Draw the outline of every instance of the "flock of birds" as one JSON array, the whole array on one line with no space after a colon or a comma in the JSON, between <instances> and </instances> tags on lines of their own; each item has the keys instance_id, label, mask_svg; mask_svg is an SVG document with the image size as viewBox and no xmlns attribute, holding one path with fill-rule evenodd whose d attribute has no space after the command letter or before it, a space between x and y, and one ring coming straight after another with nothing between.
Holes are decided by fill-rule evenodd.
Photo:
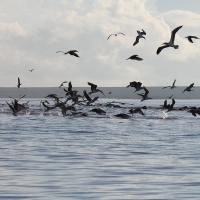
<instances>
[{"instance_id":1,"label":"flock of birds","mask_svg":"<svg viewBox=\"0 0 200 200\"><path fill-rule=\"evenodd\" d=\"M63 81L60 85L59 88L63 87L65 83L68 83L68 89L64 88L66 98L63 102L62 99L64 97L59 97L55 94L49 94L44 98L51 98L53 102L51 106L48 100L41 101L41 105L45 108L45 112L52 110L56 108L61 108L62 116L71 115L75 115L79 114L83 116L87 116L88 114L84 112L76 112L75 105L91 106L95 106L94 103L98 100L98 96L91 98L90 95L99 92L105 95L95 84L88 82L88 84L91 88L91 92L87 93L86 89L83 91L83 95L78 94L78 91L72 89L72 84L70 80L69 84L67 81ZM14 100L10 103L6 102L9 107L12 111L13 115L17 116L18 112L28 109L28 102L20 105L19 100L25 97L25 95L17 99L10 97ZM149 96L149 91L146 87L142 87L142 83L134 81L129 83L128 87L132 87L136 89L134 93L144 89L144 93L137 94L141 97L141 101L152 99ZM173 48L178 50L179 46L174 44L175 36L178 31L183 26L179 26L172 31L170 41L165 43L157 49L156 53L159 54L164 49L169 47L173 47ZM130 108L128 113L121 113L114 116L126 119L132 117L127 114L131 114L138 113L144 116L142 109L148 109L145 105L141 108ZM173 98L171 104L167 104L167 100L165 100L163 105L159 108L165 109L168 112L174 110L175 101ZM195 107L189 108L186 106L177 110L186 110L194 115L192 116L200 115L200 109ZM145 39L146 32L142 28L142 31L137 31L138 34L133 45L134 46L138 44L141 38ZM99 107L103 104L96 104L99 106L92 109L91 108L91 112L95 112L99 115L105 115L107 111L105 111ZM68 54L72 56L79 57L77 50L71 50L67 52L59 51L55 53L63 53L64 56ZM144 60L137 55L133 55L126 59L134 60L140 61ZM193 91L194 82L184 89L183 93L187 91L188 92ZM186 36L189 42L193 43L193 39L200 39L195 36ZM125 34L121 32L113 34L108 36L107 41L112 37L110 36L125 35ZM161 88L163 89L168 88L172 89L176 88L175 84L176 80L174 80L172 86L168 86ZM120 106L113 103L109 103L103 106L113 107L115 108ZM19 89L22 84L18 76L18 82L17 86ZM67 104L71 99L71 105ZM71 112L70 114L67 114L67 110ZM30 72L33 72L34 69L31 69ZM111 92L107 93L111 95ZM170 99L173 95L169 97Z\"/></svg>"}]
</instances>

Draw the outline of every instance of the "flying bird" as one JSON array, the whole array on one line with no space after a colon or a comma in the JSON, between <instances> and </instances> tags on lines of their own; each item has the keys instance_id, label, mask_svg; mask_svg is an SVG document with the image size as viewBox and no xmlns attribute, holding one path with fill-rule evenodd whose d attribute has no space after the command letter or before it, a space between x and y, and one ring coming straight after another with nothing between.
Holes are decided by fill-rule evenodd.
<instances>
[{"instance_id":1,"label":"flying bird","mask_svg":"<svg viewBox=\"0 0 200 200\"><path fill-rule=\"evenodd\" d=\"M125 36L125 34L121 32L118 33L109 35L107 39L107 40L113 35L118 36L116 35L121 34Z\"/></svg>"},{"instance_id":2,"label":"flying bird","mask_svg":"<svg viewBox=\"0 0 200 200\"><path fill-rule=\"evenodd\" d=\"M88 85L92 86L91 87L91 92L87 93L89 94L96 93L96 92L100 92L105 96L103 92L101 90L97 89L97 85L96 85L92 83L88 82Z\"/></svg>"},{"instance_id":3,"label":"flying bird","mask_svg":"<svg viewBox=\"0 0 200 200\"><path fill-rule=\"evenodd\" d=\"M193 40L191 39L200 39L198 37L194 36L188 36L184 38L187 38L190 43L193 43Z\"/></svg>"},{"instance_id":4,"label":"flying bird","mask_svg":"<svg viewBox=\"0 0 200 200\"><path fill-rule=\"evenodd\" d=\"M59 87L60 89L64 84L65 83L67 83L67 81L64 81L64 82L63 81Z\"/></svg>"},{"instance_id":5,"label":"flying bird","mask_svg":"<svg viewBox=\"0 0 200 200\"><path fill-rule=\"evenodd\" d=\"M142 35L146 35L146 33L142 28L142 32L137 30L138 36L136 38L135 42L133 43L133 47L134 46L138 43L140 38L142 38L147 39Z\"/></svg>"},{"instance_id":6,"label":"flying bird","mask_svg":"<svg viewBox=\"0 0 200 200\"><path fill-rule=\"evenodd\" d=\"M176 80L177 79L175 79L172 85L173 86L168 86L161 88L164 89L170 87L172 89L176 88L175 84Z\"/></svg>"},{"instance_id":7,"label":"flying bird","mask_svg":"<svg viewBox=\"0 0 200 200\"><path fill-rule=\"evenodd\" d=\"M57 53L62 52L64 54L62 55L67 55L68 54L72 55L76 57L79 57L79 55L75 52L79 52L76 50L71 50L67 52L59 51L55 52Z\"/></svg>"},{"instance_id":8,"label":"flying bird","mask_svg":"<svg viewBox=\"0 0 200 200\"><path fill-rule=\"evenodd\" d=\"M132 81L134 82L130 82L130 84L126 87L134 87L136 89L134 93L137 91L138 91L144 88L145 87L141 87L142 85L142 83L140 82Z\"/></svg>"},{"instance_id":9,"label":"flying bird","mask_svg":"<svg viewBox=\"0 0 200 200\"><path fill-rule=\"evenodd\" d=\"M194 91L195 90L190 90L194 87L194 83L191 83L193 84L189 84L191 85L184 89L184 90L182 93L186 92L184 91L190 92L190 91Z\"/></svg>"},{"instance_id":10,"label":"flying bird","mask_svg":"<svg viewBox=\"0 0 200 200\"><path fill-rule=\"evenodd\" d=\"M145 94L137 94L142 97L141 101L148 100L149 99L153 99L148 97L149 91L144 87L142 88L145 90Z\"/></svg>"},{"instance_id":11,"label":"flying bird","mask_svg":"<svg viewBox=\"0 0 200 200\"><path fill-rule=\"evenodd\" d=\"M33 72L34 69L30 69L32 70L28 70L31 72Z\"/></svg>"},{"instance_id":12,"label":"flying bird","mask_svg":"<svg viewBox=\"0 0 200 200\"><path fill-rule=\"evenodd\" d=\"M132 110L134 109L130 109L129 112L130 113L133 115L134 113L138 113L144 116L144 114L140 108L135 108L137 109Z\"/></svg>"},{"instance_id":13,"label":"flying bird","mask_svg":"<svg viewBox=\"0 0 200 200\"><path fill-rule=\"evenodd\" d=\"M170 47L174 47L176 49L180 48L179 47L179 46L174 44L175 36L176 32L181 28L183 27L181 26L180 26L176 28L171 32L171 37L169 42L162 43L165 45L158 48L156 54L157 52L157 56L164 48Z\"/></svg>"},{"instance_id":14,"label":"flying bird","mask_svg":"<svg viewBox=\"0 0 200 200\"><path fill-rule=\"evenodd\" d=\"M143 59L139 57L137 56L139 55L132 55L132 56L126 59L126 60L130 59L133 60L142 61Z\"/></svg>"},{"instance_id":15,"label":"flying bird","mask_svg":"<svg viewBox=\"0 0 200 200\"><path fill-rule=\"evenodd\" d=\"M86 98L88 102L87 101L87 105L91 105L89 104L93 103L97 100L98 100L99 97L98 96L93 99L90 98L90 97L84 89L83 93Z\"/></svg>"},{"instance_id":16,"label":"flying bird","mask_svg":"<svg viewBox=\"0 0 200 200\"><path fill-rule=\"evenodd\" d=\"M22 83L20 83L20 78L18 76L18 82L17 86L19 89L21 84L22 86Z\"/></svg>"}]
</instances>

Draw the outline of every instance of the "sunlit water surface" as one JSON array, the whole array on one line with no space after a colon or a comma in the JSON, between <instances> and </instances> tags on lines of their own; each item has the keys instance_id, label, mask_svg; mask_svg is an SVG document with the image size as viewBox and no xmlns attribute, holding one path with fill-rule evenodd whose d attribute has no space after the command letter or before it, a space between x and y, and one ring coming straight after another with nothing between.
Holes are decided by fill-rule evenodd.
<instances>
[{"instance_id":1,"label":"sunlit water surface","mask_svg":"<svg viewBox=\"0 0 200 200\"><path fill-rule=\"evenodd\" d=\"M30 100L28 110L14 117L5 102L5 100L1 99L0 118L0 199L78 199L99 199L106 200L111 199L115 200L122 199L200 199L200 116L194 117L186 111L173 111L166 113L159 109L151 109L143 110L145 116L135 114L129 119L115 118L113 114L126 113L131 106L147 106L158 107L163 104L163 100L151 100L143 102L136 100L114 100L120 102L125 102L122 108L102 108L107 112L104 117L88 111L93 107L81 107L77 106L77 110L81 109L88 113L87 117L79 116L69 117L62 117L60 110L44 113L43 108L39 106L40 99ZM199 106L199 100L176 100L176 106ZM105 102L109 101L105 99L99 102Z\"/></svg>"}]
</instances>

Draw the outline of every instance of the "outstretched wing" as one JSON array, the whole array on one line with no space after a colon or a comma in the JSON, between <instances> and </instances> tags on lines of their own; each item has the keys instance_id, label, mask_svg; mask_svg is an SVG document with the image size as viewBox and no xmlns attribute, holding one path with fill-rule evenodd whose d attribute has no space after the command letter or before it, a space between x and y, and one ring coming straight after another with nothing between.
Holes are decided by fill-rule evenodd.
<instances>
[{"instance_id":1,"label":"outstretched wing","mask_svg":"<svg viewBox=\"0 0 200 200\"><path fill-rule=\"evenodd\" d=\"M134 41L133 46L135 46L139 41L139 36L137 36L135 42Z\"/></svg>"},{"instance_id":2,"label":"outstretched wing","mask_svg":"<svg viewBox=\"0 0 200 200\"><path fill-rule=\"evenodd\" d=\"M85 90L84 89L84 93L83 91L84 95L89 102L91 101L91 99Z\"/></svg>"},{"instance_id":3,"label":"outstretched wing","mask_svg":"<svg viewBox=\"0 0 200 200\"><path fill-rule=\"evenodd\" d=\"M92 92L94 89L95 91L97 87L98 86L92 83L88 82L88 85L92 86L91 87Z\"/></svg>"},{"instance_id":4,"label":"outstretched wing","mask_svg":"<svg viewBox=\"0 0 200 200\"><path fill-rule=\"evenodd\" d=\"M176 28L171 32L171 37L170 42L173 43L174 43L175 37L176 32L181 28L183 27L181 26L180 26Z\"/></svg>"},{"instance_id":5,"label":"outstretched wing","mask_svg":"<svg viewBox=\"0 0 200 200\"><path fill-rule=\"evenodd\" d=\"M115 34L112 34L108 36L107 40L113 35Z\"/></svg>"},{"instance_id":6,"label":"outstretched wing","mask_svg":"<svg viewBox=\"0 0 200 200\"><path fill-rule=\"evenodd\" d=\"M168 47L169 46L165 45L163 46L162 46L158 48L156 54L157 52L157 56L163 49Z\"/></svg>"}]
</instances>

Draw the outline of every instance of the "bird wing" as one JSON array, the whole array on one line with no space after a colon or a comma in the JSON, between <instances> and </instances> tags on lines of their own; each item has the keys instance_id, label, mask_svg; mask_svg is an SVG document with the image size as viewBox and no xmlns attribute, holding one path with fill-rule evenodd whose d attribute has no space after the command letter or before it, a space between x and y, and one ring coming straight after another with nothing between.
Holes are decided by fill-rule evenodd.
<instances>
[{"instance_id":1,"label":"bird wing","mask_svg":"<svg viewBox=\"0 0 200 200\"><path fill-rule=\"evenodd\" d=\"M20 86L20 78L18 76L18 83Z\"/></svg>"},{"instance_id":2,"label":"bird wing","mask_svg":"<svg viewBox=\"0 0 200 200\"><path fill-rule=\"evenodd\" d=\"M193 43L192 38L193 37L189 36L186 38L190 41L189 42Z\"/></svg>"},{"instance_id":3,"label":"bird wing","mask_svg":"<svg viewBox=\"0 0 200 200\"><path fill-rule=\"evenodd\" d=\"M108 36L107 40L113 35L115 34L112 34Z\"/></svg>"},{"instance_id":4,"label":"bird wing","mask_svg":"<svg viewBox=\"0 0 200 200\"><path fill-rule=\"evenodd\" d=\"M94 98L93 101L94 103L99 97L98 96Z\"/></svg>"},{"instance_id":5,"label":"bird wing","mask_svg":"<svg viewBox=\"0 0 200 200\"><path fill-rule=\"evenodd\" d=\"M121 34L125 36L125 34L121 32L120 32L116 34Z\"/></svg>"},{"instance_id":6,"label":"bird wing","mask_svg":"<svg viewBox=\"0 0 200 200\"><path fill-rule=\"evenodd\" d=\"M92 86L91 87L92 92L94 89L95 91L97 87L98 86L92 83L88 82L88 85Z\"/></svg>"},{"instance_id":7,"label":"bird wing","mask_svg":"<svg viewBox=\"0 0 200 200\"><path fill-rule=\"evenodd\" d=\"M157 52L157 56L163 49L168 47L169 46L165 45L163 46L162 46L158 48L156 54Z\"/></svg>"},{"instance_id":8,"label":"bird wing","mask_svg":"<svg viewBox=\"0 0 200 200\"><path fill-rule=\"evenodd\" d=\"M142 29L143 32L140 32L144 35L146 35L146 32Z\"/></svg>"},{"instance_id":9,"label":"bird wing","mask_svg":"<svg viewBox=\"0 0 200 200\"><path fill-rule=\"evenodd\" d=\"M105 96L103 92L101 90L97 90L100 92Z\"/></svg>"},{"instance_id":10,"label":"bird wing","mask_svg":"<svg viewBox=\"0 0 200 200\"><path fill-rule=\"evenodd\" d=\"M63 52L61 53L66 53L62 51L57 51L56 53Z\"/></svg>"},{"instance_id":11,"label":"bird wing","mask_svg":"<svg viewBox=\"0 0 200 200\"><path fill-rule=\"evenodd\" d=\"M176 28L171 32L171 37L170 42L173 43L174 43L175 37L176 32L181 28L183 27L181 26L180 26Z\"/></svg>"},{"instance_id":12,"label":"bird wing","mask_svg":"<svg viewBox=\"0 0 200 200\"><path fill-rule=\"evenodd\" d=\"M137 36L135 42L134 41L133 46L135 46L139 41L139 36Z\"/></svg>"},{"instance_id":13,"label":"bird wing","mask_svg":"<svg viewBox=\"0 0 200 200\"><path fill-rule=\"evenodd\" d=\"M27 95L26 94L21 97L17 99L19 100L23 98Z\"/></svg>"},{"instance_id":14,"label":"bird wing","mask_svg":"<svg viewBox=\"0 0 200 200\"><path fill-rule=\"evenodd\" d=\"M175 103L175 100L173 98L172 101L171 107L172 109Z\"/></svg>"},{"instance_id":15,"label":"bird wing","mask_svg":"<svg viewBox=\"0 0 200 200\"><path fill-rule=\"evenodd\" d=\"M137 56L136 55L134 59L138 61L142 61L143 59Z\"/></svg>"},{"instance_id":16,"label":"bird wing","mask_svg":"<svg viewBox=\"0 0 200 200\"><path fill-rule=\"evenodd\" d=\"M140 87L141 87L142 83L141 82L137 82L137 86Z\"/></svg>"},{"instance_id":17,"label":"bird wing","mask_svg":"<svg viewBox=\"0 0 200 200\"><path fill-rule=\"evenodd\" d=\"M143 89L145 90L145 94L148 94L150 92L144 87Z\"/></svg>"},{"instance_id":18,"label":"bird wing","mask_svg":"<svg viewBox=\"0 0 200 200\"><path fill-rule=\"evenodd\" d=\"M190 86L190 88L194 87L194 83L191 83L193 84L190 84L189 88Z\"/></svg>"},{"instance_id":19,"label":"bird wing","mask_svg":"<svg viewBox=\"0 0 200 200\"><path fill-rule=\"evenodd\" d=\"M76 56L74 57L79 57L79 55L74 52L71 52L71 55Z\"/></svg>"},{"instance_id":20,"label":"bird wing","mask_svg":"<svg viewBox=\"0 0 200 200\"><path fill-rule=\"evenodd\" d=\"M91 101L91 99L85 90L84 89L84 93L83 91L84 95L89 102Z\"/></svg>"},{"instance_id":21,"label":"bird wing","mask_svg":"<svg viewBox=\"0 0 200 200\"><path fill-rule=\"evenodd\" d=\"M163 89L170 87L172 86L167 86L162 88Z\"/></svg>"},{"instance_id":22,"label":"bird wing","mask_svg":"<svg viewBox=\"0 0 200 200\"><path fill-rule=\"evenodd\" d=\"M172 85L174 88L176 80L176 79L175 79Z\"/></svg>"},{"instance_id":23,"label":"bird wing","mask_svg":"<svg viewBox=\"0 0 200 200\"><path fill-rule=\"evenodd\" d=\"M68 91L72 91L72 87L71 80L68 84Z\"/></svg>"}]
</instances>

